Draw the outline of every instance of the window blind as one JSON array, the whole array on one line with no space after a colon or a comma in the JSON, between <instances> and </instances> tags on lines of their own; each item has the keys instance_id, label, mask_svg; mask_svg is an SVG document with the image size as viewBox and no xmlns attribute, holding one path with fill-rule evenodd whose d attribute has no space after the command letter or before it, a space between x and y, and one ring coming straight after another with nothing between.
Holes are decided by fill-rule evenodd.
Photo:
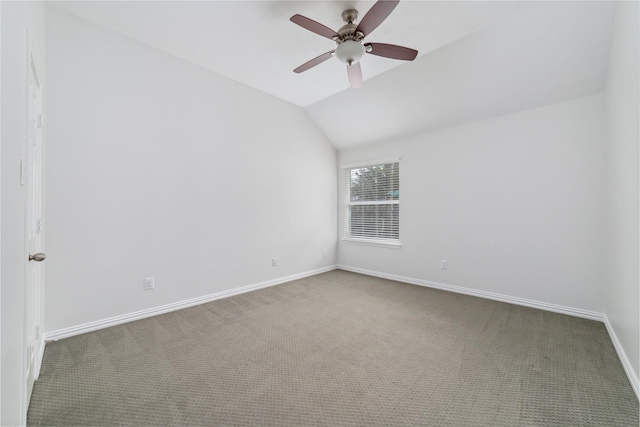
<instances>
[{"instance_id":1,"label":"window blind","mask_svg":"<svg viewBox=\"0 0 640 427\"><path fill-rule=\"evenodd\" d=\"M399 162L392 162L345 168L345 179L346 209L344 225L344 234L346 238L376 240L399 241L399 205L400 201L399 178Z\"/></svg>"}]
</instances>

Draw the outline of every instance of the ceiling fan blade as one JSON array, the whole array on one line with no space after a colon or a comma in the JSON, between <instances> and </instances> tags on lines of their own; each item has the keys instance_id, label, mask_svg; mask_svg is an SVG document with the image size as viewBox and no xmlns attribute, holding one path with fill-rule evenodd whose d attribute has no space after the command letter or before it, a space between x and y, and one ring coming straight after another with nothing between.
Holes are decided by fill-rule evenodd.
<instances>
[{"instance_id":1,"label":"ceiling fan blade","mask_svg":"<svg viewBox=\"0 0 640 427\"><path fill-rule=\"evenodd\" d=\"M348 76L351 86L354 89L360 88L362 85L362 73L360 64L359 62L351 66L347 65Z\"/></svg>"},{"instance_id":2,"label":"ceiling fan blade","mask_svg":"<svg viewBox=\"0 0 640 427\"><path fill-rule=\"evenodd\" d=\"M297 14L289 18L292 22L310 31L327 38L332 39L335 37L339 37L337 33L333 30L315 21L301 15Z\"/></svg>"},{"instance_id":3,"label":"ceiling fan blade","mask_svg":"<svg viewBox=\"0 0 640 427\"><path fill-rule=\"evenodd\" d=\"M380 0L365 14L355 31L361 31L366 36L376 29L388 16L395 8L399 2L399 0Z\"/></svg>"},{"instance_id":4,"label":"ceiling fan blade","mask_svg":"<svg viewBox=\"0 0 640 427\"><path fill-rule=\"evenodd\" d=\"M301 73L327 60L332 57L334 52L333 50L320 55L305 63L293 70L296 73Z\"/></svg>"},{"instance_id":5,"label":"ceiling fan blade","mask_svg":"<svg viewBox=\"0 0 640 427\"><path fill-rule=\"evenodd\" d=\"M416 57L419 51L401 46L394 45L381 43L366 43L364 47L371 47L371 50L367 52L370 54L388 58L400 60L413 61Z\"/></svg>"}]
</instances>

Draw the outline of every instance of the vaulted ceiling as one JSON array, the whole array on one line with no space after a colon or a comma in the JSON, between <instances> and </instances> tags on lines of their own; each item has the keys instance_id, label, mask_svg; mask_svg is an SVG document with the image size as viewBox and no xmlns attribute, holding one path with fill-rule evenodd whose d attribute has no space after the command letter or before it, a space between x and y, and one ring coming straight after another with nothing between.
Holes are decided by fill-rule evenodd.
<instances>
[{"instance_id":1,"label":"vaulted ceiling","mask_svg":"<svg viewBox=\"0 0 640 427\"><path fill-rule=\"evenodd\" d=\"M297 12L336 30L343 24L340 13L354 7L363 17L375 1L204 1L194 2L120 1L53 2L55 6L124 35L305 108L309 115L337 148L402 136L564 101L601 92L604 86L608 50L615 10L615 2L429 1L402 0L392 14L365 40L406 46L419 50L418 58L412 62L397 61L366 54L361 63L364 81L362 89L350 89L345 66L335 59L331 59L301 74L293 74L293 69L316 56L333 49L335 43L293 24L288 19Z\"/></svg>"}]
</instances>

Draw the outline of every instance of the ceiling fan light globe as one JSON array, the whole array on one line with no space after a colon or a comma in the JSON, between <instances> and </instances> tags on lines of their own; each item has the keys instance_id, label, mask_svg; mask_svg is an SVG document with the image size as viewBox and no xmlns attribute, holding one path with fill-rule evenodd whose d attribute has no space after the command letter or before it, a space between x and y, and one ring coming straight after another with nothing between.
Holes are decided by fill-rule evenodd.
<instances>
[{"instance_id":1,"label":"ceiling fan light globe","mask_svg":"<svg viewBox=\"0 0 640 427\"><path fill-rule=\"evenodd\" d=\"M357 41L351 40L346 40L337 46L335 52L335 57L341 62L348 65L352 65L358 63L365 53L365 48L363 44Z\"/></svg>"}]
</instances>

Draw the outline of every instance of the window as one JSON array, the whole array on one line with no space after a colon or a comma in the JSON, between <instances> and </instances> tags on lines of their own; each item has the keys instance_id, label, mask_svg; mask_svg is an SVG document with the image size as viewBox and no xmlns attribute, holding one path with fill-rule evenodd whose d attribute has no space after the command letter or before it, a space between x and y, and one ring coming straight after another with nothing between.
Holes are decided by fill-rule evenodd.
<instances>
[{"instance_id":1,"label":"window","mask_svg":"<svg viewBox=\"0 0 640 427\"><path fill-rule=\"evenodd\" d=\"M346 212L344 226L344 238L348 240L399 245L399 202L400 198L399 181L399 160L395 160L363 165L345 165L345 176Z\"/></svg>"}]
</instances>

